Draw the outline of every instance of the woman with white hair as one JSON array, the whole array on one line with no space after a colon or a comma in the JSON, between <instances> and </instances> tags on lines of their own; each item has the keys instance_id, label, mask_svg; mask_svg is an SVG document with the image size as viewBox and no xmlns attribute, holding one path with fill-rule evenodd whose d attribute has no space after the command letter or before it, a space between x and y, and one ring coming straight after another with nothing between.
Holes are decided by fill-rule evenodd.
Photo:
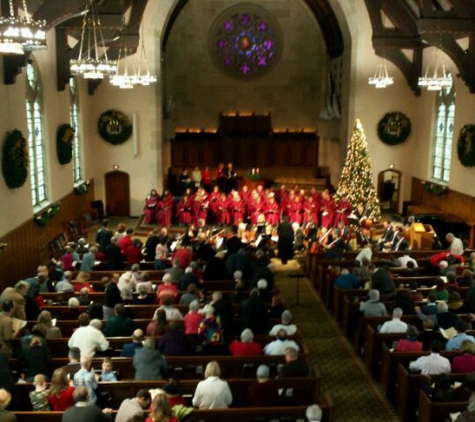
<instances>
[{"instance_id":1,"label":"woman with white hair","mask_svg":"<svg viewBox=\"0 0 475 422\"><path fill-rule=\"evenodd\" d=\"M321 407L316 404L312 404L314 405L309 406L306 411L306 417L308 421L309 422L320 422L322 418L322 414Z\"/></svg>"},{"instance_id":2,"label":"woman with white hair","mask_svg":"<svg viewBox=\"0 0 475 422\"><path fill-rule=\"evenodd\" d=\"M261 346L258 342L254 342L254 335L251 329L246 328L242 332L240 337L242 341L235 340L230 344L229 349L232 355L237 356L243 356L262 355L263 351Z\"/></svg>"},{"instance_id":3,"label":"woman with white hair","mask_svg":"<svg viewBox=\"0 0 475 422\"><path fill-rule=\"evenodd\" d=\"M201 321L203 317L199 312L199 301L194 299L189 305L189 312L185 315L184 319L185 329L185 335L189 336L190 335L198 335L199 326Z\"/></svg>"},{"instance_id":4,"label":"woman with white hair","mask_svg":"<svg viewBox=\"0 0 475 422\"><path fill-rule=\"evenodd\" d=\"M232 402L232 394L227 382L220 379L221 371L219 364L215 361L212 361L207 364L204 375L205 376L205 380L198 383L192 401L193 406L203 409L219 409L228 408Z\"/></svg>"},{"instance_id":5,"label":"woman with white hair","mask_svg":"<svg viewBox=\"0 0 475 422\"><path fill-rule=\"evenodd\" d=\"M6 390L2 388L1 390L0 388L0 420L6 422L16 422L17 419L15 414L12 412L7 411L6 409L10 403L11 399L11 394Z\"/></svg>"}]
</instances>

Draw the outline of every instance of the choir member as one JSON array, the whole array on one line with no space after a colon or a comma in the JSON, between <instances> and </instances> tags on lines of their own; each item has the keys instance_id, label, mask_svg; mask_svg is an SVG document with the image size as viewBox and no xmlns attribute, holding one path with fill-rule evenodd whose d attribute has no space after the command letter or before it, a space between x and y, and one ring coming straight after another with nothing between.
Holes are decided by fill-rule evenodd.
<instances>
[{"instance_id":1,"label":"choir member","mask_svg":"<svg viewBox=\"0 0 475 422\"><path fill-rule=\"evenodd\" d=\"M318 222L318 206L315 202L314 197L310 195L304 199L303 210L303 219L302 223L305 225L309 223L310 222Z\"/></svg>"},{"instance_id":2,"label":"choir member","mask_svg":"<svg viewBox=\"0 0 475 422\"><path fill-rule=\"evenodd\" d=\"M217 167L215 179L220 191L225 193L226 187L226 175L224 165L223 163L219 163L218 167Z\"/></svg>"},{"instance_id":3,"label":"choir member","mask_svg":"<svg viewBox=\"0 0 475 422\"><path fill-rule=\"evenodd\" d=\"M228 201L225 193L222 193L219 198L217 204L217 212L216 216L217 218L216 222L219 224L224 225L229 225L230 223L230 214L228 208Z\"/></svg>"},{"instance_id":4,"label":"choir member","mask_svg":"<svg viewBox=\"0 0 475 422\"><path fill-rule=\"evenodd\" d=\"M194 224L197 225L199 220L203 220L206 225L208 207L209 205L208 196L206 192L203 187L200 187L197 192L194 196L193 203L193 216Z\"/></svg>"},{"instance_id":5,"label":"choir member","mask_svg":"<svg viewBox=\"0 0 475 422\"><path fill-rule=\"evenodd\" d=\"M260 214L261 214L263 210L263 206L261 198L257 192L256 190L252 190L251 197L248 203L248 211L251 224L255 225L256 224L258 223L258 218Z\"/></svg>"},{"instance_id":6,"label":"choir member","mask_svg":"<svg viewBox=\"0 0 475 422\"><path fill-rule=\"evenodd\" d=\"M173 197L169 191L165 190L162 197L158 203L158 208L157 212L158 222L159 226L163 227L167 227L171 225L172 218L173 202Z\"/></svg>"},{"instance_id":7,"label":"choir member","mask_svg":"<svg viewBox=\"0 0 475 422\"><path fill-rule=\"evenodd\" d=\"M351 213L352 209L351 205L347 198L344 196L340 198L340 199L336 205L335 210L335 217L334 224L337 225L341 222L344 223L345 226L348 225L348 217Z\"/></svg>"},{"instance_id":8,"label":"choir member","mask_svg":"<svg viewBox=\"0 0 475 422\"><path fill-rule=\"evenodd\" d=\"M302 216L302 205L300 197L296 195L294 195L293 200L292 199L288 205L288 215L292 224L295 222L301 224Z\"/></svg>"},{"instance_id":9,"label":"choir member","mask_svg":"<svg viewBox=\"0 0 475 422\"><path fill-rule=\"evenodd\" d=\"M208 166L206 166L203 171L202 174L202 184L205 190L209 193L211 190L211 174L210 170Z\"/></svg>"},{"instance_id":10,"label":"choir member","mask_svg":"<svg viewBox=\"0 0 475 422\"><path fill-rule=\"evenodd\" d=\"M232 223L235 225L239 225L239 223L243 222L244 216L244 204L241 198L237 192L234 192L232 199L228 204L228 205L232 219Z\"/></svg>"},{"instance_id":11,"label":"choir member","mask_svg":"<svg viewBox=\"0 0 475 422\"><path fill-rule=\"evenodd\" d=\"M334 216L335 206L334 202L329 193L327 189L322 192L321 199L321 204L320 208L321 214L321 225L324 227L332 227L333 223Z\"/></svg>"},{"instance_id":12,"label":"choir member","mask_svg":"<svg viewBox=\"0 0 475 422\"><path fill-rule=\"evenodd\" d=\"M192 220L191 213L192 205L192 201L189 196L185 195L184 195L179 203L178 202L177 209L177 213L179 224L187 225L191 223L191 218Z\"/></svg>"},{"instance_id":13,"label":"choir member","mask_svg":"<svg viewBox=\"0 0 475 422\"><path fill-rule=\"evenodd\" d=\"M274 225L273 226L278 224L280 220L280 208L276 201L274 197L270 197L268 204L265 207L265 212L266 220L267 224L272 225Z\"/></svg>"},{"instance_id":14,"label":"choir member","mask_svg":"<svg viewBox=\"0 0 475 422\"><path fill-rule=\"evenodd\" d=\"M156 190L152 189L149 195L145 198L144 213L144 223L148 224L152 224L156 223L156 211L158 203L160 198Z\"/></svg>"}]
</instances>

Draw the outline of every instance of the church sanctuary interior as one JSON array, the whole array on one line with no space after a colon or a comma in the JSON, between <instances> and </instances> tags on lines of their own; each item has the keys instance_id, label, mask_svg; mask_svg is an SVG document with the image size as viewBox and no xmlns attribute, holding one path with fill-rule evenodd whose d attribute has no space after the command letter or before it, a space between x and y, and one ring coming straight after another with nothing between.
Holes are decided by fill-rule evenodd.
<instances>
[{"instance_id":1,"label":"church sanctuary interior","mask_svg":"<svg viewBox=\"0 0 475 422\"><path fill-rule=\"evenodd\" d=\"M109 421L184 422L201 421L418 422L475 421L475 62L475 0L0 0L0 210L0 421Z\"/></svg>"}]
</instances>

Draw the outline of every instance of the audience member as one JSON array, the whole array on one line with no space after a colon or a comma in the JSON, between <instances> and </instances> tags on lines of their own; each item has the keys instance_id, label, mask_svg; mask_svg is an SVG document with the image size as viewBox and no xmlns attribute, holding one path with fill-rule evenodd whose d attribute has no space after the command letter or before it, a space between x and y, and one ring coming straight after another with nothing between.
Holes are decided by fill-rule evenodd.
<instances>
[{"instance_id":1,"label":"audience member","mask_svg":"<svg viewBox=\"0 0 475 422\"><path fill-rule=\"evenodd\" d=\"M394 348L394 352L419 352L423 350L423 344L418 339L418 332L416 327L410 324L407 328L407 338L399 340Z\"/></svg>"},{"instance_id":2,"label":"audience member","mask_svg":"<svg viewBox=\"0 0 475 422\"><path fill-rule=\"evenodd\" d=\"M118 286L119 281L120 277L118 273L114 273L111 278L105 289L103 308L103 316L106 321L114 315L114 307L118 304L122 303L122 300L120 290Z\"/></svg>"},{"instance_id":3,"label":"audience member","mask_svg":"<svg viewBox=\"0 0 475 422\"><path fill-rule=\"evenodd\" d=\"M73 392L74 394L74 387L70 385L70 379L73 380L73 378L68 379L67 375L63 368L57 368L53 373L48 391L48 395L47 397L49 405L53 411L63 411L70 407L74 405Z\"/></svg>"},{"instance_id":4,"label":"audience member","mask_svg":"<svg viewBox=\"0 0 475 422\"><path fill-rule=\"evenodd\" d=\"M25 375L26 382L32 382L35 376L42 373L49 381L49 369L51 361L51 353L46 343L37 335L33 335L26 348L23 347L19 355L17 365Z\"/></svg>"},{"instance_id":5,"label":"audience member","mask_svg":"<svg viewBox=\"0 0 475 422\"><path fill-rule=\"evenodd\" d=\"M215 361L212 361L207 364L204 375L206 380L198 382L192 401L193 406L203 409L215 409L226 408L230 406L232 402L232 394L227 382L220 379L221 371L219 364Z\"/></svg>"},{"instance_id":6,"label":"audience member","mask_svg":"<svg viewBox=\"0 0 475 422\"><path fill-rule=\"evenodd\" d=\"M263 352L261 345L257 342L253 341L254 337L252 330L248 329L242 330L242 332L240 337L241 341L235 340L230 344L229 349L232 355L237 356L244 356L261 355Z\"/></svg>"},{"instance_id":7,"label":"audience member","mask_svg":"<svg viewBox=\"0 0 475 422\"><path fill-rule=\"evenodd\" d=\"M117 376L114 370L113 369L113 360L107 357L103 359L101 366L102 371L98 378L98 381L103 382L116 382L117 380Z\"/></svg>"},{"instance_id":8,"label":"audience member","mask_svg":"<svg viewBox=\"0 0 475 422\"><path fill-rule=\"evenodd\" d=\"M440 355L440 353L442 346L440 342L436 340L433 340L430 346L430 355L426 356L420 356L417 360L410 363L409 368L412 371L418 371L425 375L437 375L443 373L450 373L451 370L450 361L446 358Z\"/></svg>"},{"instance_id":9,"label":"audience member","mask_svg":"<svg viewBox=\"0 0 475 422\"><path fill-rule=\"evenodd\" d=\"M248 328L252 330L254 334L268 334L268 307L259 297L259 290L254 288L250 291L249 298L242 303L239 312L241 319L241 324L243 329Z\"/></svg>"},{"instance_id":10,"label":"audience member","mask_svg":"<svg viewBox=\"0 0 475 422\"><path fill-rule=\"evenodd\" d=\"M62 422L75 422L79 421L96 422L104 422L112 419L106 417L106 415L110 415L113 409L106 408L101 411L100 408L95 405L95 400L91 400L90 392L85 386L79 386L74 392L73 398L74 396L75 405L69 408L63 413Z\"/></svg>"},{"instance_id":11,"label":"audience member","mask_svg":"<svg viewBox=\"0 0 475 422\"><path fill-rule=\"evenodd\" d=\"M461 344L459 348L462 353L462 355L455 357L452 362L452 373L468 373L475 372L475 345L472 341L468 340L464 340Z\"/></svg>"},{"instance_id":12,"label":"audience member","mask_svg":"<svg viewBox=\"0 0 475 422\"><path fill-rule=\"evenodd\" d=\"M160 336L164 334L167 324L166 312L162 309L158 309L155 313L152 321L147 325L146 332L146 336Z\"/></svg>"},{"instance_id":13,"label":"audience member","mask_svg":"<svg viewBox=\"0 0 475 422\"><path fill-rule=\"evenodd\" d=\"M404 333L408 330L408 326L405 322L401 321L401 319L403 312L401 308L395 308L392 313L392 320L385 322L381 327L379 331L381 333Z\"/></svg>"},{"instance_id":14,"label":"audience member","mask_svg":"<svg viewBox=\"0 0 475 422\"><path fill-rule=\"evenodd\" d=\"M86 387L88 393L88 397L89 403L95 403L97 399L95 390L96 390L98 386L96 378L93 370L91 369L92 365L92 357L85 355L81 355L80 361L81 369L74 375L73 382L75 388L78 389L78 387Z\"/></svg>"},{"instance_id":15,"label":"audience member","mask_svg":"<svg viewBox=\"0 0 475 422\"><path fill-rule=\"evenodd\" d=\"M316 404L312 404L314 405L309 406L306 411L306 417L308 422L321 422L322 417L322 413L321 408Z\"/></svg>"},{"instance_id":16,"label":"audience member","mask_svg":"<svg viewBox=\"0 0 475 422\"><path fill-rule=\"evenodd\" d=\"M145 422L179 422L177 418L173 416L170 404L168 398L166 394L158 394L152 401L151 411L149 416Z\"/></svg>"},{"instance_id":17,"label":"audience member","mask_svg":"<svg viewBox=\"0 0 475 422\"><path fill-rule=\"evenodd\" d=\"M7 411L6 409L10 403L11 399L11 393L6 390L7 389L2 388L1 390L0 388L0 420L3 422L16 422L17 420L16 415L12 412Z\"/></svg>"},{"instance_id":18,"label":"audience member","mask_svg":"<svg viewBox=\"0 0 475 422\"><path fill-rule=\"evenodd\" d=\"M3 303L8 300L15 304L14 312L12 317L17 318L22 320L26 320L26 301L25 297L27 296L30 286L26 281L18 281L14 287L8 287L4 290L0 296L0 306L3 306Z\"/></svg>"},{"instance_id":19,"label":"audience member","mask_svg":"<svg viewBox=\"0 0 475 422\"><path fill-rule=\"evenodd\" d=\"M199 313L199 304L198 300L193 300L189 305L189 312L185 315L184 319L185 329L185 335L189 336L190 335L198 335L199 326L201 321L203 318L202 314Z\"/></svg>"},{"instance_id":20,"label":"audience member","mask_svg":"<svg viewBox=\"0 0 475 422\"><path fill-rule=\"evenodd\" d=\"M62 338L62 333L60 328L53 325L53 320L50 312L44 309L39 315L37 321L37 325L42 325L46 328L46 333L45 338L47 339L58 338Z\"/></svg>"},{"instance_id":21,"label":"audience member","mask_svg":"<svg viewBox=\"0 0 475 422\"><path fill-rule=\"evenodd\" d=\"M198 330L198 337L203 347L205 354L220 354L224 352L223 346L224 342L223 329L219 319L214 316L214 308L210 305L206 305L203 309L204 317L201 321Z\"/></svg>"},{"instance_id":22,"label":"audience member","mask_svg":"<svg viewBox=\"0 0 475 422\"><path fill-rule=\"evenodd\" d=\"M266 365L260 365L257 370L256 373L257 382L253 384L249 387L247 399L251 407L264 407L279 406L279 393L275 381L269 380L270 372L270 368Z\"/></svg>"},{"instance_id":23,"label":"audience member","mask_svg":"<svg viewBox=\"0 0 475 422\"><path fill-rule=\"evenodd\" d=\"M30 401L34 411L48 411L50 410L47 397L48 393L45 376L41 374L37 374L33 379L33 383L35 390L29 392Z\"/></svg>"},{"instance_id":24,"label":"audience member","mask_svg":"<svg viewBox=\"0 0 475 422\"><path fill-rule=\"evenodd\" d=\"M68 270L64 272L63 279L55 284L55 291L59 293L70 293L74 292L74 287L72 283L72 281L73 273Z\"/></svg>"},{"instance_id":25,"label":"audience member","mask_svg":"<svg viewBox=\"0 0 475 422\"><path fill-rule=\"evenodd\" d=\"M299 357L298 349L292 347L288 347L285 351L285 364L281 368L279 372L279 378L305 377L309 375L309 367L306 361Z\"/></svg>"},{"instance_id":26,"label":"audience member","mask_svg":"<svg viewBox=\"0 0 475 422\"><path fill-rule=\"evenodd\" d=\"M373 289L369 291L368 296L368 301L360 301L360 311L366 316L387 316L387 311L384 303L380 302L380 295L378 290Z\"/></svg>"},{"instance_id":27,"label":"audience member","mask_svg":"<svg viewBox=\"0 0 475 422\"><path fill-rule=\"evenodd\" d=\"M197 285L193 283L192 283L187 286L186 291L181 297L179 303L182 305L189 305L192 301L197 300L199 300Z\"/></svg>"},{"instance_id":28,"label":"audience member","mask_svg":"<svg viewBox=\"0 0 475 422\"><path fill-rule=\"evenodd\" d=\"M451 350L456 350L460 348L461 344L465 341L469 341L475 344L475 337L471 335L466 334L467 327L467 323L462 320L458 320L454 327L457 332L455 336L449 339L446 345L445 349L450 351Z\"/></svg>"},{"instance_id":29,"label":"audience member","mask_svg":"<svg viewBox=\"0 0 475 422\"><path fill-rule=\"evenodd\" d=\"M292 318L293 316L290 310L284 310L281 316L281 324L277 324L273 326L269 332L269 335L276 335L277 333L280 329L284 329L287 333L289 336L294 335L296 334L297 330L297 329L296 325L291 323L292 322Z\"/></svg>"},{"instance_id":30,"label":"audience member","mask_svg":"<svg viewBox=\"0 0 475 422\"><path fill-rule=\"evenodd\" d=\"M69 360L68 364L64 366L61 368L65 373L67 378L71 380L74 378L74 374L81 368L80 361L80 349L77 347L73 347L69 349L68 356L68 360Z\"/></svg>"},{"instance_id":31,"label":"audience member","mask_svg":"<svg viewBox=\"0 0 475 422\"><path fill-rule=\"evenodd\" d=\"M284 329L280 329L276 335L276 340L269 343L264 347L264 354L269 355L285 355L285 350L288 348L294 348L298 351L300 351L300 348L297 343L293 340L289 340L287 337L287 333Z\"/></svg>"},{"instance_id":32,"label":"audience member","mask_svg":"<svg viewBox=\"0 0 475 422\"><path fill-rule=\"evenodd\" d=\"M161 339L159 343L158 348L163 355L168 356L179 356L185 354L185 334L183 330L179 328L178 324L173 320L169 325Z\"/></svg>"},{"instance_id":33,"label":"audience member","mask_svg":"<svg viewBox=\"0 0 475 422\"><path fill-rule=\"evenodd\" d=\"M168 367L165 359L159 351L155 349L155 342L151 337L144 340L142 348L136 350L133 360L133 364L135 371L135 375L134 379L137 381L144 381L148 380L152 381L166 378Z\"/></svg>"},{"instance_id":34,"label":"audience member","mask_svg":"<svg viewBox=\"0 0 475 422\"><path fill-rule=\"evenodd\" d=\"M142 418L144 415L144 409L146 409L150 406L151 402L151 395L147 389L140 389L136 394L135 398L129 399L125 399L121 404L116 415L115 422L130 422L133 418L138 417Z\"/></svg>"},{"instance_id":35,"label":"audience member","mask_svg":"<svg viewBox=\"0 0 475 422\"><path fill-rule=\"evenodd\" d=\"M131 336L135 328L135 325L133 319L126 316L125 313L125 306L121 303L115 304L114 311L115 315L107 320L105 328L104 333L106 337L127 337Z\"/></svg>"},{"instance_id":36,"label":"audience member","mask_svg":"<svg viewBox=\"0 0 475 422\"><path fill-rule=\"evenodd\" d=\"M102 325L101 321L94 319L88 324L90 325L80 327L73 333L68 342L68 347L78 347L81 352L81 356L94 356L97 351L104 351L108 349L109 343L101 331Z\"/></svg>"},{"instance_id":37,"label":"audience member","mask_svg":"<svg viewBox=\"0 0 475 422\"><path fill-rule=\"evenodd\" d=\"M176 308L172 306L173 304L173 297L167 295L163 297L163 304L158 308L156 312L161 311L161 310L165 311L167 321L174 320L184 320L183 316L180 311Z\"/></svg>"},{"instance_id":38,"label":"audience member","mask_svg":"<svg viewBox=\"0 0 475 422\"><path fill-rule=\"evenodd\" d=\"M132 341L131 343L127 343L123 345L121 353L121 357L134 357L136 349L140 349L143 347L143 343L142 345L144 335L142 330L141 329L137 329L133 332L132 337Z\"/></svg>"},{"instance_id":39,"label":"audience member","mask_svg":"<svg viewBox=\"0 0 475 422\"><path fill-rule=\"evenodd\" d=\"M14 331L12 317L15 312L15 303L10 300L5 300L2 305L2 312L0 312L0 343L2 347L1 350L6 356L8 359L12 358L13 351L12 346L12 340L18 336L20 332L18 331Z\"/></svg>"},{"instance_id":40,"label":"audience member","mask_svg":"<svg viewBox=\"0 0 475 422\"><path fill-rule=\"evenodd\" d=\"M106 246L104 254L107 262L107 269L111 271L115 271L120 270L124 268L124 257L118 245L119 240L117 236L113 236L111 239L111 243L107 246Z\"/></svg>"}]
</instances>

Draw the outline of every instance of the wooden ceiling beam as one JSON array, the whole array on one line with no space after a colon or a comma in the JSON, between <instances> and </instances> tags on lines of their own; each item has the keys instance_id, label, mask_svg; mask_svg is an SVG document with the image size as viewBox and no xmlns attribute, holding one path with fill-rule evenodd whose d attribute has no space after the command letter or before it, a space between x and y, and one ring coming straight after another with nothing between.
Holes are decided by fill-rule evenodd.
<instances>
[{"instance_id":1,"label":"wooden ceiling beam","mask_svg":"<svg viewBox=\"0 0 475 422\"><path fill-rule=\"evenodd\" d=\"M440 32L445 33L475 33L475 18L447 18L443 19L429 18L423 18L419 19L418 23L419 33L436 33Z\"/></svg>"}]
</instances>

